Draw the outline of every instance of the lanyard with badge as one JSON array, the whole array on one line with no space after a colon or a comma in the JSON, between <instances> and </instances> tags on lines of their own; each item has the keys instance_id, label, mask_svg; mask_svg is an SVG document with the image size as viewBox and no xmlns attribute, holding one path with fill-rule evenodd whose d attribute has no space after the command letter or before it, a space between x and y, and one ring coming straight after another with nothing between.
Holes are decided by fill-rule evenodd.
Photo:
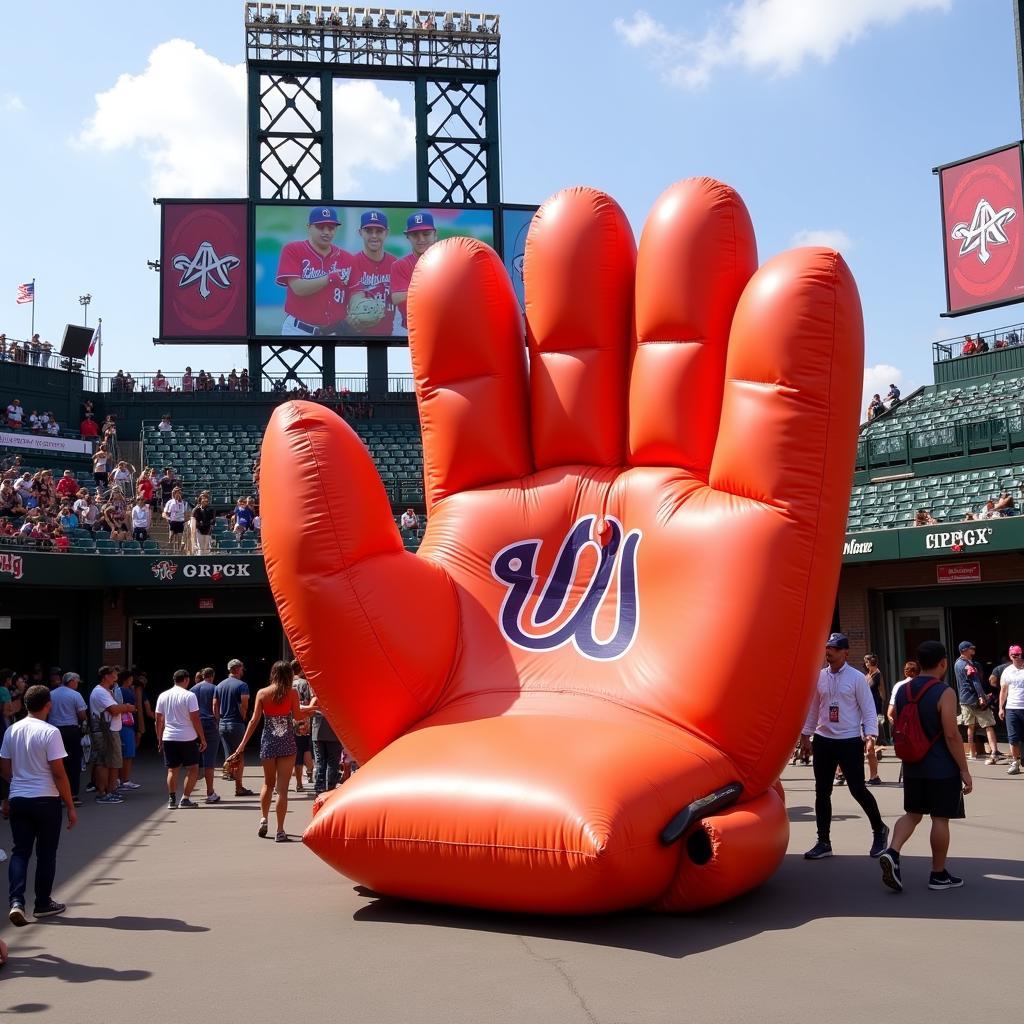
<instances>
[{"instance_id":1,"label":"lanyard with badge","mask_svg":"<svg viewBox=\"0 0 1024 1024\"><path fill-rule=\"evenodd\" d=\"M829 698L828 719L831 724L838 724L840 720L838 696L839 696L839 680L841 673L841 669L839 673L828 672L828 694Z\"/></svg>"}]
</instances>

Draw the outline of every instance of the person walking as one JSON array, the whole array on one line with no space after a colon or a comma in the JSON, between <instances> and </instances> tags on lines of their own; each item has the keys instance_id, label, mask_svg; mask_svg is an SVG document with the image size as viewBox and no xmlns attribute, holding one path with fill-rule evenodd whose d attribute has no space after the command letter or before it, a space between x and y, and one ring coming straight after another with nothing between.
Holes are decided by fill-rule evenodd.
<instances>
[{"instance_id":1,"label":"person walking","mask_svg":"<svg viewBox=\"0 0 1024 1024\"><path fill-rule=\"evenodd\" d=\"M162 752L167 770L168 808L194 808L198 806L190 797L196 783L200 755L206 748L196 695L189 690L190 677L187 671L180 669L173 674L173 686L159 695L156 707L156 730L158 751ZM186 770L180 805L177 798L178 773L183 766Z\"/></svg>"},{"instance_id":2,"label":"person walking","mask_svg":"<svg viewBox=\"0 0 1024 1024\"><path fill-rule=\"evenodd\" d=\"M312 751L311 724L308 720L295 721L296 749L295 770L296 792L304 792L303 771L305 771L306 781L312 785L314 781L315 762ZM289 663L293 674L293 687L299 694L300 704L309 704L311 699L311 687L302 674L300 663L295 659Z\"/></svg>"},{"instance_id":3,"label":"person walking","mask_svg":"<svg viewBox=\"0 0 1024 1024\"><path fill-rule=\"evenodd\" d=\"M74 806L81 806L80 793L82 750L82 727L87 722L88 710L84 699L78 691L80 676L74 672L66 672L62 678L61 685L51 690L51 709L48 722L58 729L66 752L64 764L70 787Z\"/></svg>"},{"instance_id":4,"label":"person walking","mask_svg":"<svg viewBox=\"0 0 1024 1024\"><path fill-rule=\"evenodd\" d=\"M243 785L244 757L229 765L230 756L238 747L245 732L250 696L249 688L242 678L246 668L240 659L233 659L227 663L228 676L215 687L215 697L212 708L214 716L218 721L218 729L225 760L224 765L226 774L234 781L236 797L256 795Z\"/></svg>"},{"instance_id":5,"label":"person walking","mask_svg":"<svg viewBox=\"0 0 1024 1024\"><path fill-rule=\"evenodd\" d=\"M197 673L196 682L192 689L198 703L199 716L206 746L202 753L201 762L206 789L205 803L212 804L220 802L220 796L215 792L214 779L219 741L219 733L217 717L214 708L216 698L215 673L213 667L207 667Z\"/></svg>"},{"instance_id":6,"label":"person walking","mask_svg":"<svg viewBox=\"0 0 1024 1024\"><path fill-rule=\"evenodd\" d=\"M867 815L872 829L872 841L868 855L877 859L887 847L889 832L882 819L876 801L865 785L864 768L865 745L873 745L878 729L873 699L865 677L848 663L849 641L843 633L832 633L827 640L825 654L827 665L821 671L801 735L801 752L807 754L813 750L813 768L815 780L815 812L818 842L803 855L809 861L833 856L830 835L832 813L831 798L837 766L841 768L850 792Z\"/></svg>"},{"instance_id":7,"label":"person walking","mask_svg":"<svg viewBox=\"0 0 1024 1024\"><path fill-rule=\"evenodd\" d=\"M984 729L988 742L989 756L985 764L994 765L1005 756L998 749L995 728L995 718L984 684L984 676L980 665L975 659L976 647L971 641L964 641L959 644L960 656L953 666L956 681L962 721L966 729L967 738L968 760L975 760L974 734L976 726Z\"/></svg>"},{"instance_id":8,"label":"person walking","mask_svg":"<svg viewBox=\"0 0 1024 1024\"><path fill-rule=\"evenodd\" d=\"M341 775L341 761L343 750L342 745L330 723L321 711L317 710L313 716L311 729L314 748L314 795L318 796L326 791L333 791L339 783ZM315 695L310 687L310 697Z\"/></svg>"},{"instance_id":9,"label":"person walking","mask_svg":"<svg viewBox=\"0 0 1024 1024\"><path fill-rule=\"evenodd\" d=\"M1019 645L1014 644L1009 649L1009 656L1012 664L1003 670L1000 677L999 718L1006 723L1012 759L1007 771L1007 775L1021 775L1022 742L1024 744L1024 649Z\"/></svg>"},{"instance_id":10,"label":"person walking","mask_svg":"<svg viewBox=\"0 0 1024 1024\"><path fill-rule=\"evenodd\" d=\"M880 858L883 884L900 893L903 888L900 859L901 851L925 815L930 816L932 863L928 889L938 891L962 887L963 879L950 874L946 865L950 836L949 820L965 817L963 796L971 793L973 786L957 722L957 695L943 682L949 667L945 648L939 641L924 641L917 649L917 660L921 667L921 675L906 682L895 695L895 730L898 738L902 713L910 701L916 701L920 724L929 747L921 760L904 761L904 815L894 824L892 841Z\"/></svg>"},{"instance_id":11,"label":"person walking","mask_svg":"<svg viewBox=\"0 0 1024 1024\"><path fill-rule=\"evenodd\" d=\"M276 789L276 814L277 822L276 843L291 842L283 825L287 811L289 782L295 765L296 748L294 722L309 718L316 709L316 699L312 698L309 705L301 706L298 692L293 687L293 673L289 661L277 661L271 668L269 685L257 692L253 713L238 747L227 760L233 764L242 757L247 742L262 718L264 723L260 746L260 758L264 773L264 780L260 793L261 816L257 835L262 838L267 835L271 792Z\"/></svg>"},{"instance_id":12,"label":"person walking","mask_svg":"<svg viewBox=\"0 0 1024 1024\"><path fill-rule=\"evenodd\" d=\"M28 865L34 846L36 855L34 917L39 918L62 914L67 906L52 899L62 818L61 803L67 808L67 829L72 829L78 820L64 764L66 752L58 729L46 721L52 706L50 691L45 685L32 685L24 696L27 717L15 723L6 732L0 745L0 775L10 783L9 813L13 844L9 867L9 919L17 927L27 924L25 909Z\"/></svg>"}]
</instances>

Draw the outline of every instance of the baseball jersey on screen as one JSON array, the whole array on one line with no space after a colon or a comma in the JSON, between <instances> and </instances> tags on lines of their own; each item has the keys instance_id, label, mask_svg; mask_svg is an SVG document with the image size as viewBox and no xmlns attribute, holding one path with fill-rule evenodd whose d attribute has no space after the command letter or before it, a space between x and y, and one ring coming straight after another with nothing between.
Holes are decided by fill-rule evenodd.
<instances>
[{"instance_id":1,"label":"baseball jersey on screen","mask_svg":"<svg viewBox=\"0 0 1024 1024\"><path fill-rule=\"evenodd\" d=\"M391 292L407 293L411 282L411 277L420 256L414 252L398 260L393 265L391 271ZM401 315L403 324L408 326L407 307L407 300L394 303Z\"/></svg>"},{"instance_id":2,"label":"baseball jersey on screen","mask_svg":"<svg viewBox=\"0 0 1024 1024\"><path fill-rule=\"evenodd\" d=\"M385 314L379 324L360 330L358 334L377 336L387 336L393 334L394 307L391 296L391 272L396 261L394 256L385 253L380 261L376 262L372 260L362 251L351 256L353 266L350 279L349 298L360 292L369 298L382 297L385 303Z\"/></svg>"},{"instance_id":3,"label":"baseball jersey on screen","mask_svg":"<svg viewBox=\"0 0 1024 1024\"><path fill-rule=\"evenodd\" d=\"M344 319L350 278L352 274L352 255L334 245L327 255L322 255L307 241L294 241L282 248L275 282L286 288L285 312L300 321L317 326L325 326ZM332 273L339 274L322 290L306 297L297 295L287 286L290 278L310 280L321 278Z\"/></svg>"}]
</instances>

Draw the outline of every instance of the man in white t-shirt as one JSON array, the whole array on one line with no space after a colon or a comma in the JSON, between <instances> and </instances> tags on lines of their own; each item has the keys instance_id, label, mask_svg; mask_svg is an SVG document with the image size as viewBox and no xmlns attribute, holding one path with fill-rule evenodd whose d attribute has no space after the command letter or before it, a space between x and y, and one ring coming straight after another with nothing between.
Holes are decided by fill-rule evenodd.
<instances>
[{"instance_id":1,"label":"man in white t-shirt","mask_svg":"<svg viewBox=\"0 0 1024 1024\"><path fill-rule=\"evenodd\" d=\"M131 515L133 531L133 539L138 542L144 542L148 539L151 522L151 508L146 504L144 496L140 493L136 498L136 502L131 511Z\"/></svg>"},{"instance_id":2,"label":"man in white t-shirt","mask_svg":"<svg viewBox=\"0 0 1024 1024\"><path fill-rule=\"evenodd\" d=\"M89 700L90 722L94 770L93 783L97 792L96 803L103 805L120 804L124 802L118 792L119 784L119 771L123 763L121 740L122 714L134 711L134 705L117 702L112 691L117 679L118 670L116 666L105 666L99 668L99 683L91 692Z\"/></svg>"},{"instance_id":3,"label":"man in white t-shirt","mask_svg":"<svg viewBox=\"0 0 1024 1024\"><path fill-rule=\"evenodd\" d=\"M198 775L199 755L206 747L197 698L189 689L190 677L186 670L179 669L174 674L172 687L159 695L155 710L158 751L163 753L167 770L168 808L194 808L199 805L190 799ZM180 767L187 768L180 805L176 799L178 775Z\"/></svg>"},{"instance_id":4,"label":"man in white t-shirt","mask_svg":"<svg viewBox=\"0 0 1024 1024\"><path fill-rule=\"evenodd\" d=\"M23 426L24 412L19 399L13 399L6 409L8 427L19 429Z\"/></svg>"},{"instance_id":5,"label":"man in white t-shirt","mask_svg":"<svg viewBox=\"0 0 1024 1024\"><path fill-rule=\"evenodd\" d=\"M1024 741L1024 648L1015 644L1009 647L1009 656L1012 664L1004 669L1000 675L999 716L1006 723L1012 759L1006 774L1013 775L1021 775L1021 748Z\"/></svg>"},{"instance_id":6,"label":"man in white t-shirt","mask_svg":"<svg viewBox=\"0 0 1024 1024\"><path fill-rule=\"evenodd\" d=\"M67 906L52 900L52 892L62 817L61 802L66 807L68 829L76 825L77 817L64 764L65 751L59 730L46 722L51 706L50 690L44 685L33 685L25 694L25 708L29 715L7 729L0 747L0 775L10 783L9 813L13 842L9 871L10 921L19 927L27 923L25 908L28 863L34 846L36 853L34 916L40 918L63 913Z\"/></svg>"}]
</instances>

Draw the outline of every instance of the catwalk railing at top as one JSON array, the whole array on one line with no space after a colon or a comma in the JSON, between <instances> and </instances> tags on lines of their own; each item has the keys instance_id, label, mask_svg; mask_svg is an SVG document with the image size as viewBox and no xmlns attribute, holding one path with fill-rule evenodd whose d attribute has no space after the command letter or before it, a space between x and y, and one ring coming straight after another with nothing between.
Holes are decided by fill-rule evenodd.
<instances>
[{"instance_id":1,"label":"catwalk railing at top","mask_svg":"<svg viewBox=\"0 0 1024 1024\"><path fill-rule=\"evenodd\" d=\"M495 14L280 2L249 2L244 6L247 60L353 66L448 68L454 70L499 71L499 16Z\"/></svg>"},{"instance_id":2,"label":"catwalk railing at top","mask_svg":"<svg viewBox=\"0 0 1024 1024\"><path fill-rule=\"evenodd\" d=\"M966 334L962 337L933 342L933 362L944 362L952 359L967 358L1009 348L1016 348L1024 345L1024 324L1016 324L991 330Z\"/></svg>"}]
</instances>

